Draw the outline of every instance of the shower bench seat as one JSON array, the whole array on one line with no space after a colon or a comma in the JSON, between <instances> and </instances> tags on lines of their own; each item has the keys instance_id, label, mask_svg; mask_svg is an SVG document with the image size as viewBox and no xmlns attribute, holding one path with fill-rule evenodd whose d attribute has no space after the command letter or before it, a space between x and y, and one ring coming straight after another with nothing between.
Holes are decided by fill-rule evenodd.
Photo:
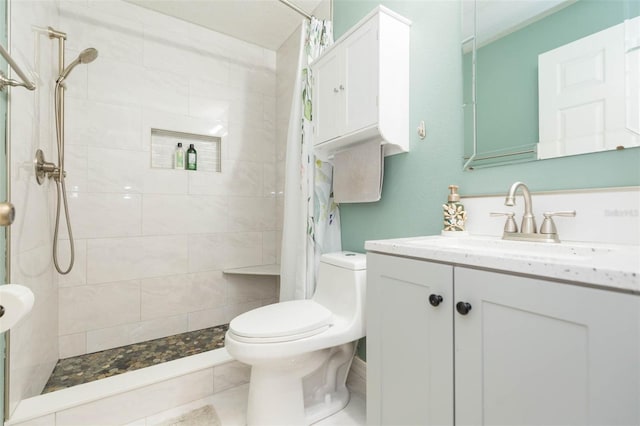
<instances>
[{"instance_id":1,"label":"shower bench seat","mask_svg":"<svg viewBox=\"0 0 640 426\"><path fill-rule=\"evenodd\" d=\"M223 273L227 274L246 275L274 276L279 277L280 275L280 264L268 264L266 265L259 265L237 268L231 268L223 270Z\"/></svg>"}]
</instances>

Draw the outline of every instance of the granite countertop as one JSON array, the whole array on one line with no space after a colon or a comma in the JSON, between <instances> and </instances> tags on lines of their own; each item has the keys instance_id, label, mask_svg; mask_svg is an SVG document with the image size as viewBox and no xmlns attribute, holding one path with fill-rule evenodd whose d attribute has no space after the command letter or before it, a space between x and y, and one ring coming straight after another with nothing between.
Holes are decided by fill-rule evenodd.
<instances>
[{"instance_id":1,"label":"granite countertop","mask_svg":"<svg viewBox=\"0 0 640 426\"><path fill-rule=\"evenodd\" d=\"M470 266L588 284L606 288L640 294L640 246L590 243L580 242L564 242L559 244L536 242L505 241L498 237L478 236L427 236L371 241L364 243L367 251L422 259L448 263L455 265Z\"/></svg>"}]
</instances>

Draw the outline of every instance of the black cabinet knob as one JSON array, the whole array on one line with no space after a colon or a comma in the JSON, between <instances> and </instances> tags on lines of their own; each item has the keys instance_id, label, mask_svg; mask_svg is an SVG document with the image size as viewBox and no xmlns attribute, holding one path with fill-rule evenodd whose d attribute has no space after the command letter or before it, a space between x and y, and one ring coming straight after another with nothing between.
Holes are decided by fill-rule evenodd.
<instances>
[{"instance_id":1,"label":"black cabinet knob","mask_svg":"<svg viewBox=\"0 0 640 426\"><path fill-rule=\"evenodd\" d=\"M460 315L467 315L472 308L471 304L470 304L466 302L458 302L456 305L456 309Z\"/></svg>"},{"instance_id":2,"label":"black cabinet knob","mask_svg":"<svg viewBox=\"0 0 640 426\"><path fill-rule=\"evenodd\" d=\"M437 307L443 301L443 297L441 295L431 294L429 297L429 301L432 306Z\"/></svg>"}]
</instances>

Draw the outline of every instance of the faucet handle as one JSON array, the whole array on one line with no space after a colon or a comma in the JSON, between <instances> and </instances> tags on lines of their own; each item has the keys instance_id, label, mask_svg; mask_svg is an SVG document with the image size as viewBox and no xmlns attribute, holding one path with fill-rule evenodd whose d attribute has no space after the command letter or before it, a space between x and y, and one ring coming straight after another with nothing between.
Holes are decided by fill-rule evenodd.
<instances>
[{"instance_id":1,"label":"faucet handle","mask_svg":"<svg viewBox=\"0 0 640 426\"><path fill-rule=\"evenodd\" d=\"M552 218L553 216L572 217L576 217L576 211L575 210L571 211L543 212L544 219L540 229L540 234L557 234L557 230Z\"/></svg>"},{"instance_id":2,"label":"faucet handle","mask_svg":"<svg viewBox=\"0 0 640 426\"><path fill-rule=\"evenodd\" d=\"M507 220L504 227L504 232L514 233L518 232L517 227L517 225L514 219L515 213L513 212L490 212L490 216L492 217L503 216L507 216Z\"/></svg>"}]
</instances>

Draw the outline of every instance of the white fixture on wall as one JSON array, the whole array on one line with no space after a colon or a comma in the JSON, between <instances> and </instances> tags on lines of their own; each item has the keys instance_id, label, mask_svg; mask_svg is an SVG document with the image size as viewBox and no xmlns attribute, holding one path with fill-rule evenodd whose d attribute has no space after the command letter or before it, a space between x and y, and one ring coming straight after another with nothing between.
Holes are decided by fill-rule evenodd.
<instances>
[{"instance_id":1,"label":"white fixture on wall","mask_svg":"<svg viewBox=\"0 0 640 426\"><path fill-rule=\"evenodd\" d=\"M0 333L7 331L14 326L25 316L31 311L34 303L34 294L29 288L22 285L14 284L0 285Z\"/></svg>"},{"instance_id":2,"label":"white fixture on wall","mask_svg":"<svg viewBox=\"0 0 640 426\"><path fill-rule=\"evenodd\" d=\"M314 149L318 158L327 159L337 152L355 144L378 138L385 147L385 156L409 151L409 61L410 21L380 5L346 33L330 48L311 65L314 95L313 99Z\"/></svg>"}]
</instances>

